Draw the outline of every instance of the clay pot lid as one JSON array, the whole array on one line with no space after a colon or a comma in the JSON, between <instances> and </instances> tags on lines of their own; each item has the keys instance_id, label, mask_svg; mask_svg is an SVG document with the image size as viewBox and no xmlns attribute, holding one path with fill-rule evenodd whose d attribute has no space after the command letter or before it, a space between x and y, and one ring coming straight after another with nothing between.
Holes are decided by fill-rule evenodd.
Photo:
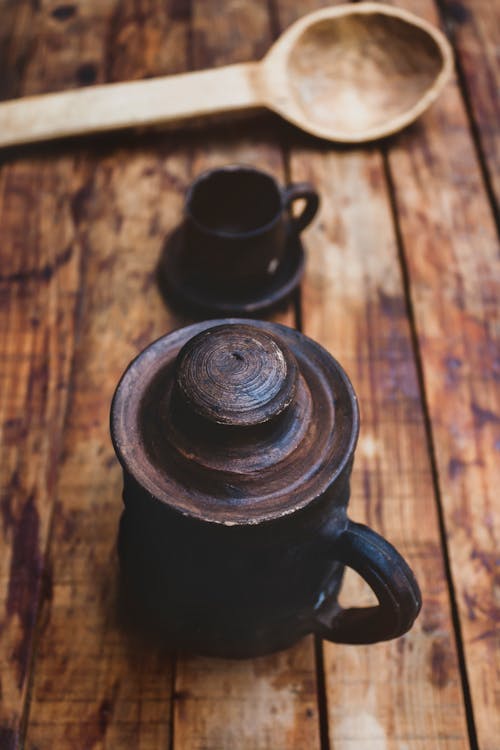
<instances>
[{"instance_id":1,"label":"clay pot lid","mask_svg":"<svg viewBox=\"0 0 500 750\"><path fill-rule=\"evenodd\" d=\"M117 388L111 410L111 431L115 450L124 468L149 494L185 515L225 525L254 524L295 512L323 494L352 457L358 433L359 420L356 396L344 370L323 348L296 330L278 324L240 319L204 321L176 331L152 343L128 367Z\"/></svg>"}]
</instances>

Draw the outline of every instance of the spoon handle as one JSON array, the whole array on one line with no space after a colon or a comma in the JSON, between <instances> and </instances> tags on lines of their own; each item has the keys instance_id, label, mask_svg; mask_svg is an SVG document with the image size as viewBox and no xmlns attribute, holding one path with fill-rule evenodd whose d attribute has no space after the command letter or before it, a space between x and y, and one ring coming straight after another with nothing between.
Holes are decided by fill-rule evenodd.
<instances>
[{"instance_id":1,"label":"spoon handle","mask_svg":"<svg viewBox=\"0 0 500 750\"><path fill-rule=\"evenodd\" d=\"M13 100L0 104L0 147L50 140L62 137L155 125L173 124L218 112L244 110L263 106L258 97L258 63L244 63L213 69L137 81L92 86L81 89Z\"/></svg>"}]
</instances>

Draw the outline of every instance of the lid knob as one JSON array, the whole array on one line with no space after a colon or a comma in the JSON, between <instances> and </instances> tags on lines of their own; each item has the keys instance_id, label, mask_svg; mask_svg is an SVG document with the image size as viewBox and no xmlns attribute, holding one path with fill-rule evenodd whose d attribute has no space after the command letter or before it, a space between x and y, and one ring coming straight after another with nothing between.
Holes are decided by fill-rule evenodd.
<instances>
[{"instance_id":1,"label":"lid knob","mask_svg":"<svg viewBox=\"0 0 500 750\"><path fill-rule=\"evenodd\" d=\"M289 350L280 340L261 329L243 324L225 324L204 331L193 338L181 349L176 361L176 384L178 393L190 411L213 423L237 427L249 427L268 422L285 410L294 398L298 375L298 369L295 359Z\"/></svg>"}]
</instances>

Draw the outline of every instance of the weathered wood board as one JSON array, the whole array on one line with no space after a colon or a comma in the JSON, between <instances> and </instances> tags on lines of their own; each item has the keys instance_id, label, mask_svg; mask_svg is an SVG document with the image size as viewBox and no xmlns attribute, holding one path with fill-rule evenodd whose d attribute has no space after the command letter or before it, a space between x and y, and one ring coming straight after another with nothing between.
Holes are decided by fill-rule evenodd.
<instances>
[{"instance_id":1,"label":"weathered wood board","mask_svg":"<svg viewBox=\"0 0 500 750\"><path fill-rule=\"evenodd\" d=\"M498 46L500 35L500 9L498 3L481 0L444 0L440 5L446 28L455 46L458 68L463 78L467 100L471 106L472 123L479 142L479 149L484 159L484 165L488 181L493 191L493 198L495 205L491 207L500 223L500 129L498 125L500 118L500 54Z\"/></svg>"},{"instance_id":2,"label":"weathered wood board","mask_svg":"<svg viewBox=\"0 0 500 750\"><path fill-rule=\"evenodd\" d=\"M402 135L388 153L415 322L453 582L457 604L478 745L483 750L495 750L500 736L500 642L498 584L500 533L500 516L498 510L500 397L498 374L500 291L499 242L459 87L450 84L438 102L412 130ZM433 3L404 1L403 6L438 22Z\"/></svg>"},{"instance_id":3,"label":"weathered wood board","mask_svg":"<svg viewBox=\"0 0 500 750\"><path fill-rule=\"evenodd\" d=\"M311 251L303 292L303 331L324 344L348 369L360 399L362 426L353 479L351 515L388 537L413 565L424 592L423 612L413 631L399 641L364 649L324 644L330 741L335 748L428 748L439 741L439 748L468 747L468 736L443 557L422 403L390 198L383 160L376 148L342 151L309 145L291 150L291 176L313 181L329 199L311 233ZM288 23L304 10L299 3L278 2L282 22ZM351 576L343 594L351 601L358 601L363 591Z\"/></svg>"},{"instance_id":4,"label":"weathered wood board","mask_svg":"<svg viewBox=\"0 0 500 750\"><path fill-rule=\"evenodd\" d=\"M382 160L377 152L323 154L304 148L291 153L292 174L315 179L332 198L315 229L303 297L303 330L331 350L345 365L352 378L360 400L362 424L353 477L350 515L385 535L410 562L425 593L422 614L411 632L400 640L363 649L324 644L330 735L334 748L428 748L439 736L440 748L468 748L467 730L455 645L423 415L402 282ZM360 601L360 587L346 587L345 594L352 603Z\"/></svg>"},{"instance_id":5,"label":"weathered wood board","mask_svg":"<svg viewBox=\"0 0 500 750\"><path fill-rule=\"evenodd\" d=\"M182 193L189 182L183 168L193 174L209 164L196 142L178 154L179 139L175 139L171 151L160 160L154 152L129 153L105 149L94 167L94 174L79 199L79 218L87 256L84 283L86 302L75 371L76 396L72 404L66 435L66 452L58 488L59 498L49 558L52 571L52 597L43 604L43 636L34 673L33 695L27 739L38 747L73 746L85 738L122 747L151 746L165 742L170 730L171 658L154 653L147 658L139 643L128 641L120 631L114 612L115 592L110 583L114 577L114 539L120 507L119 480L107 433L107 413L112 392L123 365L150 340L182 320L165 316L155 293L152 273L163 235L174 226L181 212ZM303 707L309 720L303 725L306 736L316 730L314 657L311 648L302 679L311 697ZM271 680L286 682L290 675L290 696L296 688L296 673L291 678L288 658L281 668L274 659L267 670L269 685L267 699L278 693ZM253 132L253 144L235 144L232 155L253 162L260 153ZM272 704L260 698L263 736L275 724ZM240 702L249 682L233 677L236 692L233 708ZM217 159L212 151L213 163L227 160L231 154L226 143ZM130 37L134 20L122 12L120 18ZM86 510L96 502L95 494L101 496L89 524ZM179 732L191 730L191 722L177 721ZM68 627L78 637L70 641L63 635ZM113 349L113 363L101 355ZM260 152L272 155L273 148L262 146ZM261 686L266 677L266 669L261 665ZM232 735L244 729L234 722ZM260 725L253 723L253 739ZM117 79L117 72L109 71L110 78ZM148 296L149 307L144 307L144 295ZM90 415L89 425L80 415ZM84 668L87 679L78 678ZM143 198L134 202L137 191ZM293 663L300 664L300 652ZM212 717L207 705L206 718ZM118 40L124 32L116 30ZM191 685L196 691L196 676ZM272 731L268 746L273 746Z\"/></svg>"},{"instance_id":6,"label":"weathered wood board","mask_svg":"<svg viewBox=\"0 0 500 750\"><path fill-rule=\"evenodd\" d=\"M73 219L74 199L88 178L88 164L56 149L32 158L4 158L0 176L0 240L2 256L0 284L2 411L1 418L1 532L2 547L0 585L0 651L1 673L0 746L10 748L15 746L28 688L38 602L43 593L42 573L54 503L55 482L68 399L77 325L81 304L82 244ZM40 77L45 88L59 88L66 84L56 52L50 60L45 58L44 35L36 32L56 21L49 11L27 2L9 2L2 9L1 51L2 69L2 95L11 97L40 90ZM97 60L102 57L103 36L98 34L102 17L96 11L91 20L92 34L84 21L81 51Z\"/></svg>"},{"instance_id":7,"label":"weathered wood board","mask_svg":"<svg viewBox=\"0 0 500 750\"><path fill-rule=\"evenodd\" d=\"M152 145L120 151L107 144L91 144L87 152L74 143L63 148L56 161L45 157L42 167L28 157L14 168L31 168L33 199L16 218L18 232L32 216L42 216L46 225L44 245L61 261L53 276L60 287L71 267L60 253L68 246L74 251L72 286L64 288L36 314L51 324L49 353L56 358L56 368L51 361L44 363L53 378L58 375L57 363L72 352L65 328L77 339L70 404L57 483L55 470L61 447L58 423L53 418L44 425L44 440L50 443L50 492L45 491L39 513L43 521L42 556L47 540L50 510L54 509L46 567L46 579L38 622L26 748L96 747L105 741L112 747L156 747L169 742L171 702L171 658L127 639L116 622L115 595L116 569L114 543L120 509L120 473L109 441L108 420L110 399L120 373L140 348L178 322L165 308L156 290L154 268L165 233L176 223L181 206L180 186L189 182L189 163L180 143L168 146L154 139ZM120 54L128 61L125 75L132 75L134 49L143 75L143 51L147 48L151 73L175 72L187 55L187 26L184 18L167 18L161 4L145 3L141 13L137 4L96 3L69 15L43 5L33 22L38 25L38 49L29 63L38 86L48 85L40 71L58 71L54 87L81 82L81 65L98 80L119 77ZM31 618L23 622L27 637L32 637L38 607L31 580L23 596ZM15 746L21 708L20 699L10 715L11 745ZM61 374L49 398L61 409L66 386ZM166 27L178 46L169 50L169 58L153 44L161 45ZM28 233L22 240L41 265L41 278L45 269L36 243ZM63 41L67 33L80 47L80 59L68 55ZM57 210L45 203L58 197L49 183L44 188L44 169L53 183L61 182ZM72 314L70 327L62 315L51 322L63 300ZM25 531L21 540L26 558L33 540ZM33 381L38 389L43 388L39 365ZM78 183L71 175L76 170L84 175ZM8 672L2 674L5 695ZM19 301L29 310L32 300Z\"/></svg>"}]
</instances>

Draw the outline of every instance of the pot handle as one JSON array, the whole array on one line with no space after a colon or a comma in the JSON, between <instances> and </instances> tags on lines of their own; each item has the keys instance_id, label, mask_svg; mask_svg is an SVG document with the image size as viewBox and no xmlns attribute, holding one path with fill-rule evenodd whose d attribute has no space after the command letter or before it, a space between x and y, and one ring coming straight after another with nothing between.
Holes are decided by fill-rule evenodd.
<instances>
[{"instance_id":1,"label":"pot handle","mask_svg":"<svg viewBox=\"0 0 500 750\"><path fill-rule=\"evenodd\" d=\"M290 209L294 201L301 199L305 200L305 205L303 210L300 215L296 217L292 217L292 225L295 231L299 233L305 229L310 223L316 214L319 206L319 195L311 184L307 182L289 184L283 191L285 205Z\"/></svg>"},{"instance_id":2,"label":"pot handle","mask_svg":"<svg viewBox=\"0 0 500 750\"><path fill-rule=\"evenodd\" d=\"M314 632L327 640L339 643L364 644L387 640L401 636L410 629L421 608L421 593L414 575L407 563L392 545L374 531L363 525L348 520L346 528L335 541L334 559L349 566L359 573L370 586L378 599L378 606L342 609L339 605L325 617L327 606L323 606L317 613L313 625Z\"/></svg>"}]
</instances>

